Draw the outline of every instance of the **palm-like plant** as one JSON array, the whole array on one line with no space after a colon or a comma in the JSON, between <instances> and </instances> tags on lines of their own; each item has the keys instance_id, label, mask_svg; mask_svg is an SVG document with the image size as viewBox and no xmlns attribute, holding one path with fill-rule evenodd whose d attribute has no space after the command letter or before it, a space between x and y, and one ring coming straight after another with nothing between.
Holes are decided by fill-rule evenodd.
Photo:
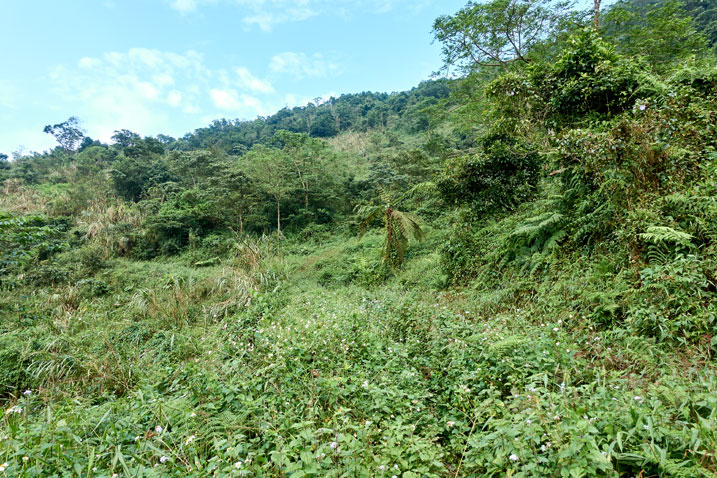
<instances>
[{"instance_id":1,"label":"palm-like plant","mask_svg":"<svg viewBox=\"0 0 717 478\"><path fill-rule=\"evenodd\" d=\"M385 234L384 245L382 253L382 260L393 268L399 268L403 263L409 239L422 240L425 234L420 226L421 220L418 216L395 208L400 202L409 197L413 190L395 199L388 191L380 190L380 196L383 204L372 206L363 206L357 207L357 213L363 218L357 229L361 237L375 220L382 218Z\"/></svg>"}]
</instances>

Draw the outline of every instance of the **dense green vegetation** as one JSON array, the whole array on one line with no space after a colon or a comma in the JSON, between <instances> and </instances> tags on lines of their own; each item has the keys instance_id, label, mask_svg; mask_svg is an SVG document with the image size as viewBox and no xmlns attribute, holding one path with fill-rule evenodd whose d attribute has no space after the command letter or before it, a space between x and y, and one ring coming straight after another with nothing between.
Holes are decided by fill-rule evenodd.
<instances>
[{"instance_id":1,"label":"dense green vegetation","mask_svg":"<svg viewBox=\"0 0 717 478\"><path fill-rule=\"evenodd\" d=\"M59 141L53 151L0 161L0 396L5 410L0 426L0 474L20 477L309 476L446 477L708 477L717 474L717 76L713 2L629 2L603 9L599 16L542 0L493 0L437 19L433 29L454 79L427 81L407 93L345 95L248 122L222 120L181 138L145 137L120 129L108 145L86 137L76 117L44 129Z\"/></svg>"}]
</instances>

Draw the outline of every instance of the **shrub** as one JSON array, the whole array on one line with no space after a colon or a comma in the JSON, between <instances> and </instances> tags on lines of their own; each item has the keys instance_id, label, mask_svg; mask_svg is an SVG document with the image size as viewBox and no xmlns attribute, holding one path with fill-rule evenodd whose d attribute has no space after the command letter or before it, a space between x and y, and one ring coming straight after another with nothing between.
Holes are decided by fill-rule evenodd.
<instances>
[{"instance_id":1,"label":"shrub","mask_svg":"<svg viewBox=\"0 0 717 478\"><path fill-rule=\"evenodd\" d=\"M518 205L532 197L536 190L541 163L539 155L535 149L521 140L503 133L494 133L483 138L480 143L481 152L475 155L461 157L453 160L449 160L438 183L439 190L444 198L453 203L470 205L477 213L488 213L513 209Z\"/></svg>"}]
</instances>

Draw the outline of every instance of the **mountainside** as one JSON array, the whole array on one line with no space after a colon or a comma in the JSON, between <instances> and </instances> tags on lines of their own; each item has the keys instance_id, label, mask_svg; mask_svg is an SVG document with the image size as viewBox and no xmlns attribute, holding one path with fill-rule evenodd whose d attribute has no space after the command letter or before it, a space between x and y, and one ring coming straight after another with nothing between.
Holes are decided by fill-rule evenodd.
<instances>
[{"instance_id":1,"label":"mountainside","mask_svg":"<svg viewBox=\"0 0 717 478\"><path fill-rule=\"evenodd\" d=\"M717 474L717 69L710 2L629 2L605 8L597 18L553 2L494 0L442 16L432 25L452 79L427 80L409 92L348 94L252 121L221 120L178 139L118 130L110 145L86 137L76 118L46 128L59 142L53 151L0 162L0 397L6 410L0 424L0 473L21 477L353 476L368 477L708 477Z\"/></svg>"}]
</instances>

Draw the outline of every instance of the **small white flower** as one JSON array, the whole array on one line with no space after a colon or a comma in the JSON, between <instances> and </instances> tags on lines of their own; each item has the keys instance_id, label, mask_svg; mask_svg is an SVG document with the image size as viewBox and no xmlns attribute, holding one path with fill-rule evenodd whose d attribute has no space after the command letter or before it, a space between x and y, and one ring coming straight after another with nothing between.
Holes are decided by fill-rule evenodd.
<instances>
[{"instance_id":1,"label":"small white flower","mask_svg":"<svg viewBox=\"0 0 717 478\"><path fill-rule=\"evenodd\" d=\"M158 434L161 434L163 430L164 429L160 426L158 424L155 428L155 432Z\"/></svg>"},{"instance_id":2,"label":"small white flower","mask_svg":"<svg viewBox=\"0 0 717 478\"><path fill-rule=\"evenodd\" d=\"M526 424L530 424L533 422L529 419L526 419Z\"/></svg>"},{"instance_id":3,"label":"small white flower","mask_svg":"<svg viewBox=\"0 0 717 478\"><path fill-rule=\"evenodd\" d=\"M641 401L643 398L639 396L635 396L634 399L636 401Z\"/></svg>"},{"instance_id":4,"label":"small white flower","mask_svg":"<svg viewBox=\"0 0 717 478\"><path fill-rule=\"evenodd\" d=\"M554 327L552 330L557 332L559 329L558 327Z\"/></svg>"},{"instance_id":5,"label":"small white flower","mask_svg":"<svg viewBox=\"0 0 717 478\"><path fill-rule=\"evenodd\" d=\"M513 461L518 461L518 456L515 454L511 454L509 457L510 460Z\"/></svg>"},{"instance_id":6,"label":"small white flower","mask_svg":"<svg viewBox=\"0 0 717 478\"><path fill-rule=\"evenodd\" d=\"M364 388L368 388L369 386L368 381L364 381L362 384L363 389Z\"/></svg>"},{"instance_id":7,"label":"small white flower","mask_svg":"<svg viewBox=\"0 0 717 478\"><path fill-rule=\"evenodd\" d=\"M138 442L141 438L140 436L136 436L134 439L135 442Z\"/></svg>"},{"instance_id":8,"label":"small white flower","mask_svg":"<svg viewBox=\"0 0 717 478\"><path fill-rule=\"evenodd\" d=\"M648 430L649 430L649 426L647 425L643 425L643 429Z\"/></svg>"},{"instance_id":9,"label":"small white flower","mask_svg":"<svg viewBox=\"0 0 717 478\"><path fill-rule=\"evenodd\" d=\"M25 390L23 393L23 395L28 396L32 394L32 391L30 390Z\"/></svg>"},{"instance_id":10,"label":"small white flower","mask_svg":"<svg viewBox=\"0 0 717 478\"><path fill-rule=\"evenodd\" d=\"M647 107L647 105L646 104L642 104L639 106L639 110L642 111L644 111Z\"/></svg>"},{"instance_id":11,"label":"small white flower","mask_svg":"<svg viewBox=\"0 0 717 478\"><path fill-rule=\"evenodd\" d=\"M185 445L187 445L194 441L195 437L196 436L192 435L190 437L189 436L185 442Z\"/></svg>"},{"instance_id":12,"label":"small white flower","mask_svg":"<svg viewBox=\"0 0 717 478\"><path fill-rule=\"evenodd\" d=\"M27 462L29 461L29 457L27 456L23 456L22 460L24 461L22 462Z\"/></svg>"},{"instance_id":13,"label":"small white flower","mask_svg":"<svg viewBox=\"0 0 717 478\"><path fill-rule=\"evenodd\" d=\"M170 459L166 456L162 456L160 459L160 462L163 463L164 463Z\"/></svg>"},{"instance_id":14,"label":"small white flower","mask_svg":"<svg viewBox=\"0 0 717 478\"><path fill-rule=\"evenodd\" d=\"M336 442L332 442L328 445L332 448L335 449L338 447L338 443Z\"/></svg>"},{"instance_id":15,"label":"small white flower","mask_svg":"<svg viewBox=\"0 0 717 478\"><path fill-rule=\"evenodd\" d=\"M386 466L385 465L381 465L378 467L380 471L384 471L386 470Z\"/></svg>"},{"instance_id":16,"label":"small white flower","mask_svg":"<svg viewBox=\"0 0 717 478\"><path fill-rule=\"evenodd\" d=\"M448 427L452 427L455 426L456 422L454 421L448 421L447 424Z\"/></svg>"},{"instance_id":17,"label":"small white flower","mask_svg":"<svg viewBox=\"0 0 717 478\"><path fill-rule=\"evenodd\" d=\"M240 460L238 461L234 464L234 466L236 469L240 469L242 466L242 461Z\"/></svg>"},{"instance_id":18,"label":"small white flower","mask_svg":"<svg viewBox=\"0 0 717 478\"><path fill-rule=\"evenodd\" d=\"M196 413L194 412L193 411L190 415L191 418L196 417Z\"/></svg>"}]
</instances>

